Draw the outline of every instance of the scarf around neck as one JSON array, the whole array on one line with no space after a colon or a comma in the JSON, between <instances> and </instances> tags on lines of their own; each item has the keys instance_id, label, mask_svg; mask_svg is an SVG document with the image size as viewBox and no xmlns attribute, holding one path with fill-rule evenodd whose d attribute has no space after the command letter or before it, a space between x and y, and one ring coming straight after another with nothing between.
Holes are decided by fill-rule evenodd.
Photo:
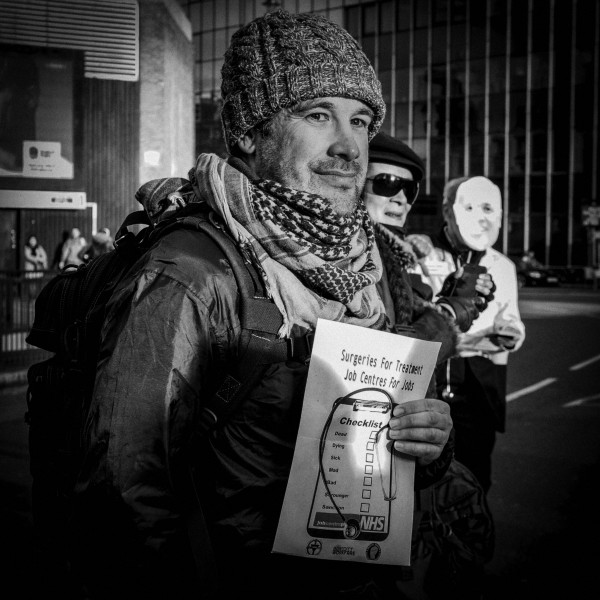
<instances>
[{"instance_id":1,"label":"scarf around neck","mask_svg":"<svg viewBox=\"0 0 600 600\"><path fill-rule=\"evenodd\" d=\"M253 260L263 275L268 291L282 314L284 323L279 333L282 337L290 334L294 326L313 331L319 318L382 329L387 326L385 309L375 285L381 277L382 265L368 216L361 202L352 215L342 216L336 214L325 199L317 195L290 189L268 180L251 180L243 166L237 167L213 154L201 154L189 177L196 201L205 201L221 216L234 240Z\"/></svg>"}]
</instances>

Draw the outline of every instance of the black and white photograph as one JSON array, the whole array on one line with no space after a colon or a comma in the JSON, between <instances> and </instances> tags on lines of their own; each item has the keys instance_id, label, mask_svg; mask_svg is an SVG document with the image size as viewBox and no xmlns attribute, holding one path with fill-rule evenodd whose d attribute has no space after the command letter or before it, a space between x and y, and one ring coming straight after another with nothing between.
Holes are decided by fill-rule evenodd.
<instances>
[{"instance_id":1,"label":"black and white photograph","mask_svg":"<svg viewBox=\"0 0 600 600\"><path fill-rule=\"evenodd\" d=\"M6 600L286 600L577 600L597 596L600 453L600 0L0 0L0 590Z\"/></svg>"}]
</instances>

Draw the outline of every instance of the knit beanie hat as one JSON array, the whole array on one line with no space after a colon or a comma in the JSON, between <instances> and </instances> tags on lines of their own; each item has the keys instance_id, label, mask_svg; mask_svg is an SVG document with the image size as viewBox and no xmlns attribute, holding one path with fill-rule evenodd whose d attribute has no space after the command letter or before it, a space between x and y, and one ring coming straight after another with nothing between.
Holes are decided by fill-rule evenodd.
<instances>
[{"instance_id":1,"label":"knit beanie hat","mask_svg":"<svg viewBox=\"0 0 600 600\"><path fill-rule=\"evenodd\" d=\"M422 160L410 147L400 140L383 132L379 132L371 141L369 147L369 162L376 162L388 164L398 165L407 169L412 173L414 180L418 182L422 180L424 176L425 170L424 164Z\"/></svg>"},{"instance_id":2,"label":"knit beanie hat","mask_svg":"<svg viewBox=\"0 0 600 600\"><path fill-rule=\"evenodd\" d=\"M224 57L221 92L223 103L221 116L226 144L230 150L242 136L253 127L270 118L282 109L303 101L320 97L341 97L362 101L374 111L374 118L369 127L369 139L376 134L385 116L385 106L381 92L381 85L368 59L354 38L344 29L321 16L309 14L293 14L279 10L259 17L236 32Z\"/></svg>"}]
</instances>

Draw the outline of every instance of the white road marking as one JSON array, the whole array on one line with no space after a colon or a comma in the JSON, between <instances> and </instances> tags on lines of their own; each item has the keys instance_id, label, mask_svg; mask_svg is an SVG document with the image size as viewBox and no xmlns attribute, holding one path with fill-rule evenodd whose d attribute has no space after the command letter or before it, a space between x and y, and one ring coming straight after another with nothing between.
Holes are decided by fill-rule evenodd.
<instances>
[{"instance_id":1,"label":"white road marking","mask_svg":"<svg viewBox=\"0 0 600 600\"><path fill-rule=\"evenodd\" d=\"M532 393L557 381L557 378L547 378L537 383L517 391L508 394L506 399L508 403L509 402L526 395Z\"/></svg>"},{"instance_id":2,"label":"white road marking","mask_svg":"<svg viewBox=\"0 0 600 600\"><path fill-rule=\"evenodd\" d=\"M600 400L600 394L596 394L591 396L580 398L570 402L563 404L563 407L567 408L584 405L585 404L596 400Z\"/></svg>"},{"instance_id":3,"label":"white road marking","mask_svg":"<svg viewBox=\"0 0 600 600\"><path fill-rule=\"evenodd\" d=\"M591 358L587 360L577 364L570 367L569 370L574 371L578 370L587 366L599 360L600 360L600 355Z\"/></svg>"}]
</instances>

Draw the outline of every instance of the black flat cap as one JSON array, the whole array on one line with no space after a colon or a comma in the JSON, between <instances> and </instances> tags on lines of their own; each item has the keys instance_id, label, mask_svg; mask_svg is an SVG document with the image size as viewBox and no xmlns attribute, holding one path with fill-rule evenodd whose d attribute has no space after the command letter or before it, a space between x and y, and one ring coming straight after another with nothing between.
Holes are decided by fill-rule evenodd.
<instances>
[{"instance_id":1,"label":"black flat cap","mask_svg":"<svg viewBox=\"0 0 600 600\"><path fill-rule=\"evenodd\" d=\"M400 140L383 132L379 132L371 141L369 147L369 162L377 162L398 165L410 170L415 181L420 181L424 178L425 170L424 164L421 159L410 147Z\"/></svg>"}]
</instances>

